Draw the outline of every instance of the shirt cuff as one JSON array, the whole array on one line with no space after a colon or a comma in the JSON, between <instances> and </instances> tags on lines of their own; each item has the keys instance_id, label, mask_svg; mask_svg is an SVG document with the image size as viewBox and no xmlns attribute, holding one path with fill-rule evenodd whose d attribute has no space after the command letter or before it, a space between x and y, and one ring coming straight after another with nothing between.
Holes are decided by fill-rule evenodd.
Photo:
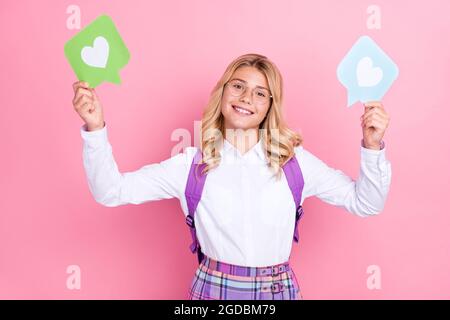
<instances>
[{"instance_id":1,"label":"shirt cuff","mask_svg":"<svg viewBox=\"0 0 450 320\"><path fill-rule=\"evenodd\" d=\"M361 157L362 161L369 162L383 163L385 160L385 143L386 142L382 141L381 142L380 150L376 150L363 147L363 140L361 140Z\"/></svg>"},{"instance_id":2,"label":"shirt cuff","mask_svg":"<svg viewBox=\"0 0 450 320\"><path fill-rule=\"evenodd\" d=\"M383 139L380 143L380 150L383 150L385 146L385 143ZM366 148L364 146L364 141L365 140L361 139L361 147L365 148L366 149L370 149L368 148ZM371 149L369 150L373 150L375 149Z\"/></svg>"},{"instance_id":3,"label":"shirt cuff","mask_svg":"<svg viewBox=\"0 0 450 320\"><path fill-rule=\"evenodd\" d=\"M93 131L87 131L87 126L85 123L80 129L80 133L82 138L84 142L87 147L94 148L103 146L108 143L107 130L107 126L105 121L104 128Z\"/></svg>"}]
</instances>

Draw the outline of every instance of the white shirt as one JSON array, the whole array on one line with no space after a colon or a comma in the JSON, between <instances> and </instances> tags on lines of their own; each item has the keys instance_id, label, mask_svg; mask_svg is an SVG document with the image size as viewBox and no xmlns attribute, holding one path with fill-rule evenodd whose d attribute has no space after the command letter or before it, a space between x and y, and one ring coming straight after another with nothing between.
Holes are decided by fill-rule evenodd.
<instances>
[{"instance_id":1,"label":"white shirt","mask_svg":"<svg viewBox=\"0 0 450 320\"><path fill-rule=\"evenodd\" d=\"M261 140L243 156L229 141L224 140L224 146L221 152L222 160L218 167L208 173L201 198L195 216L197 237L203 252L213 259L228 263L245 266L270 266L287 261L290 255L295 223L295 204L284 174L278 182L268 167L264 155ZM118 170L107 135L107 126L100 130L89 132L84 124L80 129L83 142L83 161L90 191L97 202L108 207L130 204L136 204L163 199L178 198L184 215L189 215L185 195L185 188L192 159L197 151L197 147L187 147L183 152L159 163L148 164L135 171L122 173ZM315 196L327 203L343 208L352 213L362 217L375 215L383 210L391 182L391 164L385 157L385 150L371 150L361 146L360 153L361 157L359 177L355 182L341 171L331 168L301 146L295 148L295 153L303 174L304 184L301 203L308 197ZM185 232L190 232L187 224Z\"/></svg>"}]
</instances>

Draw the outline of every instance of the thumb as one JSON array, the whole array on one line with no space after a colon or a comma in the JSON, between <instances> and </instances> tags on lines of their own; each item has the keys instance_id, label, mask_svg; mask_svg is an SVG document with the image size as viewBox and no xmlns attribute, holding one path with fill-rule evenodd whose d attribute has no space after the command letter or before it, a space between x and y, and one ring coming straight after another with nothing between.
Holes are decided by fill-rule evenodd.
<instances>
[{"instance_id":1,"label":"thumb","mask_svg":"<svg viewBox=\"0 0 450 320\"><path fill-rule=\"evenodd\" d=\"M374 108L374 106L369 104L365 104L364 106L365 108L365 112L369 111L370 109Z\"/></svg>"},{"instance_id":2,"label":"thumb","mask_svg":"<svg viewBox=\"0 0 450 320\"><path fill-rule=\"evenodd\" d=\"M375 107L379 107L381 106L381 102L379 101L369 101L364 103L365 109L366 111L371 109Z\"/></svg>"}]
</instances>

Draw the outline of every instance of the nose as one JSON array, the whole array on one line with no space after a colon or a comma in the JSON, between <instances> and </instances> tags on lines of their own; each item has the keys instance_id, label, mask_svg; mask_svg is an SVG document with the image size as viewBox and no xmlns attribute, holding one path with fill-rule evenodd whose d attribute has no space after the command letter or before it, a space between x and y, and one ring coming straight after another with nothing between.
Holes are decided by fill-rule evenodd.
<instances>
[{"instance_id":1,"label":"nose","mask_svg":"<svg viewBox=\"0 0 450 320\"><path fill-rule=\"evenodd\" d=\"M246 89L241 96L240 99L241 102L246 102L244 103L251 104L252 102L252 91L247 88Z\"/></svg>"}]
</instances>

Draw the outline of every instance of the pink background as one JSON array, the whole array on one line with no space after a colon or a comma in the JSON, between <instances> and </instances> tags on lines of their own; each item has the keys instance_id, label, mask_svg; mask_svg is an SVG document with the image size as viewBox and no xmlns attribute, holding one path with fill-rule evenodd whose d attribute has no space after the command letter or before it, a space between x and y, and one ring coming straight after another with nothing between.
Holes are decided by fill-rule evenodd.
<instances>
[{"instance_id":1,"label":"pink background","mask_svg":"<svg viewBox=\"0 0 450 320\"><path fill-rule=\"evenodd\" d=\"M79 31L66 28L66 8L73 3L81 8L82 28L103 12L112 17L131 53L130 63L121 71L123 85L101 84L97 90L103 103L115 157L121 172L136 170L145 164L165 160L176 143L169 138L176 128L185 128L193 133L193 122L200 119L211 89L232 59L244 53L255 52L265 54L278 65L285 79L285 112L290 126L303 134L306 148L330 165L356 178L359 171L360 116L363 111L361 105L346 109L346 91L337 81L335 68L356 39L365 34L370 36L399 64L400 76L383 100L392 120L385 137L388 159L392 162L393 178L389 196L384 212L375 218L361 219L312 197L305 202L305 215L300 225L301 243L293 246L292 265L298 277L304 299L413 299L450 298L450 217L448 208L450 172L448 87L450 83L449 1L338 1L97 1L2 1L0 5L0 101L1 105L0 208L0 298L75 299L85 298L116 299L184 299L197 266L196 257L189 252L190 237L177 199L113 208L103 207L95 202L89 191L82 164L82 142L79 131L82 121L72 108L72 83L77 80L63 54L64 43ZM368 30L366 9L371 3L381 7L381 30ZM366 285L368 265L378 265L381 269L381 290L369 290ZM68 290L66 267L77 264L81 269L81 290Z\"/></svg>"}]
</instances>

